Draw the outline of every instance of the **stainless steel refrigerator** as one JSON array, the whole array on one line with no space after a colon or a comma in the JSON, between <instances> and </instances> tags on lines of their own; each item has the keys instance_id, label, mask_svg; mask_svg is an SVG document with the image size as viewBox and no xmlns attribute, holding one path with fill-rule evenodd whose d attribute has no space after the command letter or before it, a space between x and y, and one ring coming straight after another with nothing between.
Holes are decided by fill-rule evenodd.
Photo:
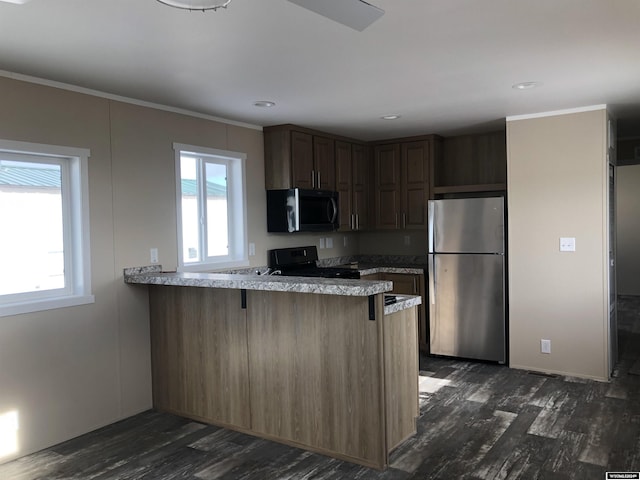
<instances>
[{"instance_id":1,"label":"stainless steel refrigerator","mask_svg":"<svg viewBox=\"0 0 640 480\"><path fill-rule=\"evenodd\" d=\"M428 206L429 222L428 232L429 316L430 354L506 362L505 319L505 278L504 197L481 198L430 200Z\"/></svg>"}]
</instances>

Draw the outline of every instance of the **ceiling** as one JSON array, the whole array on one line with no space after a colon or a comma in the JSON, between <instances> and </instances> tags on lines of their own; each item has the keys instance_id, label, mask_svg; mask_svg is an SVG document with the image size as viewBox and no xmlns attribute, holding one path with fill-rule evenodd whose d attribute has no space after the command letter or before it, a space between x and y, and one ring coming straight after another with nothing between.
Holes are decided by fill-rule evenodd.
<instances>
[{"instance_id":1,"label":"ceiling","mask_svg":"<svg viewBox=\"0 0 640 480\"><path fill-rule=\"evenodd\" d=\"M171 8L151 0L32 0L23 5L0 3L0 70L44 79L258 126L290 123L365 140L435 133L446 136L500 128L508 116L609 103L619 120L623 135L640 135L640 79L640 0L367 0L387 13L361 33L284 0L234 0L225 11L191 12ZM513 90L512 84L535 81L544 85L530 90ZM277 104L271 108L254 107L256 100L271 100ZM402 118L392 121L379 119L385 114L399 114Z\"/></svg>"}]
</instances>

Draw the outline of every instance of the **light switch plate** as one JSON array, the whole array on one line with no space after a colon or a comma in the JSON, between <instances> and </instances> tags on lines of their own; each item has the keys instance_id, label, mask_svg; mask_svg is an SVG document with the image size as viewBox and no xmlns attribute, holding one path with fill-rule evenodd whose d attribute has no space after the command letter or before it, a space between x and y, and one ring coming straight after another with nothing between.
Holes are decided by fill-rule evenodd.
<instances>
[{"instance_id":1,"label":"light switch plate","mask_svg":"<svg viewBox=\"0 0 640 480\"><path fill-rule=\"evenodd\" d=\"M249 256L255 256L255 243L249 243L248 248L249 252Z\"/></svg>"},{"instance_id":2,"label":"light switch plate","mask_svg":"<svg viewBox=\"0 0 640 480\"><path fill-rule=\"evenodd\" d=\"M156 248L150 248L150 261L152 264L156 264L159 262L158 253L158 249Z\"/></svg>"},{"instance_id":3,"label":"light switch plate","mask_svg":"<svg viewBox=\"0 0 640 480\"><path fill-rule=\"evenodd\" d=\"M334 238L328 237L326 239L326 246L328 249L333 248L333 239Z\"/></svg>"},{"instance_id":4,"label":"light switch plate","mask_svg":"<svg viewBox=\"0 0 640 480\"><path fill-rule=\"evenodd\" d=\"M319 241L319 248L321 249L325 249L325 238L320 238Z\"/></svg>"},{"instance_id":5,"label":"light switch plate","mask_svg":"<svg viewBox=\"0 0 640 480\"><path fill-rule=\"evenodd\" d=\"M576 250L576 238L574 237L560 237L560 241L559 243L561 252L575 252Z\"/></svg>"},{"instance_id":6,"label":"light switch plate","mask_svg":"<svg viewBox=\"0 0 640 480\"><path fill-rule=\"evenodd\" d=\"M541 339L541 353L548 354L552 353L551 352L551 340L547 339Z\"/></svg>"}]
</instances>

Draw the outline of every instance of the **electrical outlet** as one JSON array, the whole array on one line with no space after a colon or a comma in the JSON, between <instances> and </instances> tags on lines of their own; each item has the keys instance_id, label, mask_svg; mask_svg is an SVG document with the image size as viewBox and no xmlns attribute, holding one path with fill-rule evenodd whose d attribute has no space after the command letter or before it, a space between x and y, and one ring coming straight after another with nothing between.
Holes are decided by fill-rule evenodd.
<instances>
[{"instance_id":1,"label":"electrical outlet","mask_svg":"<svg viewBox=\"0 0 640 480\"><path fill-rule=\"evenodd\" d=\"M319 241L319 248L321 249L325 249L325 238L320 238Z\"/></svg>"},{"instance_id":2,"label":"electrical outlet","mask_svg":"<svg viewBox=\"0 0 640 480\"><path fill-rule=\"evenodd\" d=\"M343 238L343 246L346 247L348 246L348 237L345 235Z\"/></svg>"},{"instance_id":3,"label":"electrical outlet","mask_svg":"<svg viewBox=\"0 0 640 480\"><path fill-rule=\"evenodd\" d=\"M158 249L156 248L151 248L150 251L150 262L153 264L155 264L159 262L158 251Z\"/></svg>"},{"instance_id":4,"label":"electrical outlet","mask_svg":"<svg viewBox=\"0 0 640 480\"><path fill-rule=\"evenodd\" d=\"M327 237L326 240L326 248L329 248L327 249L333 248L333 238L329 237Z\"/></svg>"},{"instance_id":5,"label":"electrical outlet","mask_svg":"<svg viewBox=\"0 0 640 480\"><path fill-rule=\"evenodd\" d=\"M409 235L405 235L404 238L404 244L405 246L409 246L411 242L411 237Z\"/></svg>"},{"instance_id":6,"label":"electrical outlet","mask_svg":"<svg viewBox=\"0 0 640 480\"><path fill-rule=\"evenodd\" d=\"M547 339L541 339L540 344L541 342L541 353L548 354L552 353L551 352L551 340Z\"/></svg>"},{"instance_id":7,"label":"electrical outlet","mask_svg":"<svg viewBox=\"0 0 640 480\"><path fill-rule=\"evenodd\" d=\"M560 237L560 251L563 252L575 252L576 250L576 241L575 237Z\"/></svg>"}]
</instances>

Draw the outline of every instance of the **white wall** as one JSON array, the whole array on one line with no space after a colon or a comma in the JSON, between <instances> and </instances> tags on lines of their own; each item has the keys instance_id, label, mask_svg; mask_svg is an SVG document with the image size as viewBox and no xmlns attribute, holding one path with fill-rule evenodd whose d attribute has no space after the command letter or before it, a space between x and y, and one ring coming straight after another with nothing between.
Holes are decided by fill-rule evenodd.
<instances>
[{"instance_id":1,"label":"white wall","mask_svg":"<svg viewBox=\"0 0 640 480\"><path fill-rule=\"evenodd\" d=\"M177 259L174 142L247 153L247 193L249 241L256 244L256 256L250 258L253 267L266 264L266 249L319 243L317 235L268 235L266 231L263 138L261 130L238 126L0 77L2 104L0 111L0 139L77 147L90 149L89 174L92 285L96 300L94 304L0 318L0 420L6 412L18 412L18 451L0 458L0 462L44 448L147 409L152 406L151 389L148 305L145 287L124 285L122 268L149 264L149 248L158 247L160 261L166 269L176 269ZM357 238L347 234L349 246L343 247L343 235L333 234L334 249L320 251L322 258L357 253Z\"/></svg>"},{"instance_id":2,"label":"white wall","mask_svg":"<svg viewBox=\"0 0 640 480\"><path fill-rule=\"evenodd\" d=\"M605 380L608 378L607 191L608 180L606 135L607 113L605 109L507 121L508 175L509 266L509 326L510 366L517 368ZM559 237L576 237L576 253L559 252ZM540 339L551 339L551 354L541 354Z\"/></svg>"},{"instance_id":3,"label":"white wall","mask_svg":"<svg viewBox=\"0 0 640 480\"><path fill-rule=\"evenodd\" d=\"M617 190L617 289L619 295L640 295L640 165L618 166L616 170Z\"/></svg>"},{"instance_id":4,"label":"white wall","mask_svg":"<svg viewBox=\"0 0 640 480\"><path fill-rule=\"evenodd\" d=\"M149 405L149 382L143 377L136 388L125 392L121 388L120 378L123 367L119 353L119 337L129 333L119 329L116 291L113 287L114 273L113 219L109 127L109 104L107 100L0 78L0 91L3 99L0 111L0 138L12 140L87 148L91 150L89 183L91 210L92 285L96 300L95 304L0 318L0 415L8 411L16 411L18 415L18 455L44 447L144 409ZM145 323L144 319L132 318L130 324Z\"/></svg>"}]
</instances>

